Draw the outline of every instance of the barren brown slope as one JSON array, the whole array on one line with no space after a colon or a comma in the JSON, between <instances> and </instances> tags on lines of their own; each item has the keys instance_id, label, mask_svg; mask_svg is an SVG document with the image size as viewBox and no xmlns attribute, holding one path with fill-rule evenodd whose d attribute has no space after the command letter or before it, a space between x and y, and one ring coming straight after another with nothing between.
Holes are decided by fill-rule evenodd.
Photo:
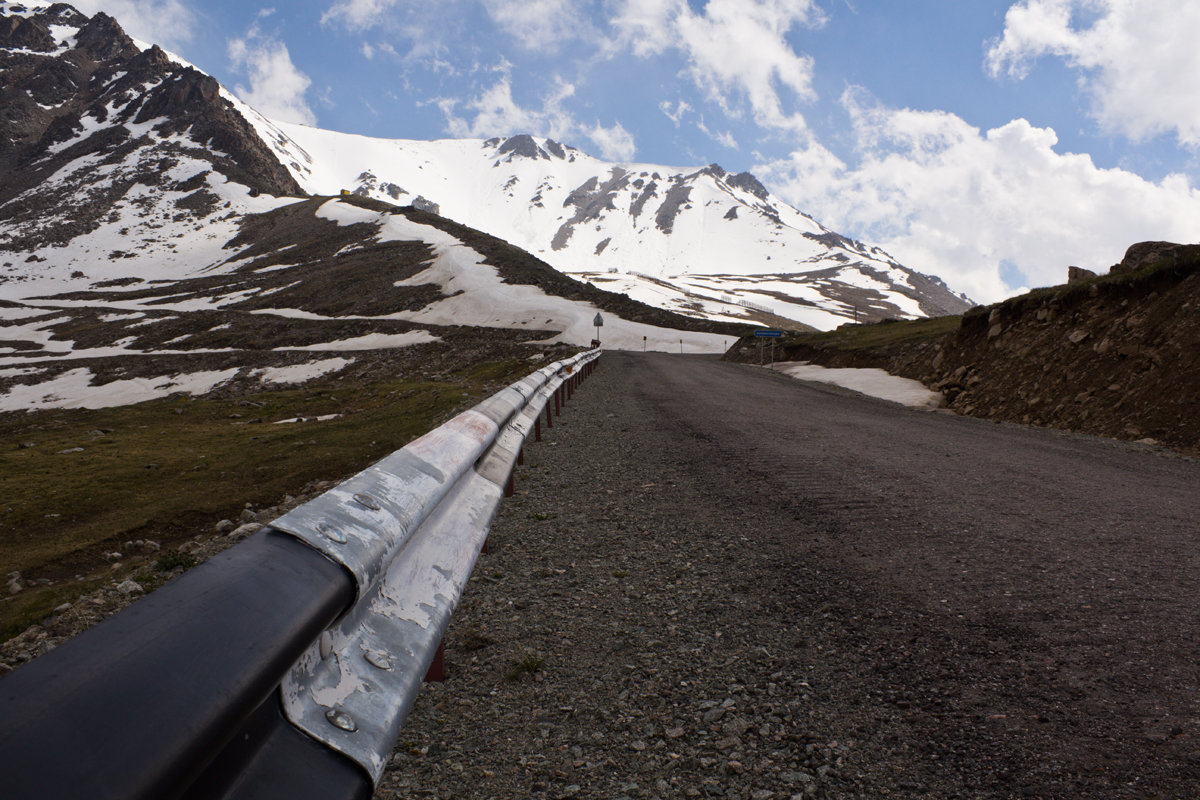
<instances>
[{"instance_id":1,"label":"barren brown slope","mask_svg":"<svg viewBox=\"0 0 1200 800\"><path fill-rule=\"evenodd\" d=\"M1136 440L1150 439L1193 455L1200 454L1200 245L1141 244L1131 247L1126 259L1107 274L1033 292L991 306L977 307L959 318L851 327L829 333L785 338L779 345L775 360L802 360L829 366L872 366L918 380L944 393L949 407L962 414ZM743 338L727 357L733 360L757 360L752 340Z\"/></svg>"}]
</instances>

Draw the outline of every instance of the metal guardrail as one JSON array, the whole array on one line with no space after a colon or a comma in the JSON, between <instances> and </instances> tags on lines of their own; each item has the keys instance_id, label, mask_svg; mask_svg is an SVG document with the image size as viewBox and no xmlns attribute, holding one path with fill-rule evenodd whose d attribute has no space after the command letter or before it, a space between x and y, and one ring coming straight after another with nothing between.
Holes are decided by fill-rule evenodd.
<instances>
[{"instance_id":1,"label":"metal guardrail","mask_svg":"<svg viewBox=\"0 0 1200 800\"><path fill-rule=\"evenodd\" d=\"M370 798L481 550L502 495L511 493L513 469L529 431L540 437L542 415L550 426L568 397L594 367L598 349L543 368L491 397L98 625L0 680L0 794L9 799L40 798L236 800Z\"/></svg>"}]
</instances>

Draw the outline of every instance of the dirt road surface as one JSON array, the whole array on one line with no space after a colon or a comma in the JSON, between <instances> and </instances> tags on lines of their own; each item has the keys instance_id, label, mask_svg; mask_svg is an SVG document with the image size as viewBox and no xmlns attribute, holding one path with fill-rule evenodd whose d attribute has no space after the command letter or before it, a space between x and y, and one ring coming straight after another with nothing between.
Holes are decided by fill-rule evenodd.
<instances>
[{"instance_id":1,"label":"dirt road surface","mask_svg":"<svg viewBox=\"0 0 1200 800\"><path fill-rule=\"evenodd\" d=\"M529 444L514 498L506 503L446 641L450 679L420 697L376 797L723 797L744 800L820 797L1005 798L1195 798L1200 782L1200 463L1142 446L913 410L758 369L698 357L607 353L541 443Z\"/></svg>"}]
</instances>

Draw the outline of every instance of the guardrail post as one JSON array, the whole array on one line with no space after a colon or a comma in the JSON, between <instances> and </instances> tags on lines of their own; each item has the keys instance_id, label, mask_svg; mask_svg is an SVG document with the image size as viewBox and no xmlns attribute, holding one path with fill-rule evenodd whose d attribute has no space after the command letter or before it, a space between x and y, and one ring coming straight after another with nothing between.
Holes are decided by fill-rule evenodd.
<instances>
[{"instance_id":1,"label":"guardrail post","mask_svg":"<svg viewBox=\"0 0 1200 800\"><path fill-rule=\"evenodd\" d=\"M444 640L439 644L425 677L425 682L445 682L445 666L444 659L445 649Z\"/></svg>"},{"instance_id":2,"label":"guardrail post","mask_svg":"<svg viewBox=\"0 0 1200 800\"><path fill-rule=\"evenodd\" d=\"M553 415L554 411L550 403L547 401L546 410L546 421L548 429L553 427Z\"/></svg>"},{"instance_id":3,"label":"guardrail post","mask_svg":"<svg viewBox=\"0 0 1200 800\"><path fill-rule=\"evenodd\" d=\"M540 412L535 419L534 425L535 441L541 441L542 436L541 431L541 417Z\"/></svg>"},{"instance_id":4,"label":"guardrail post","mask_svg":"<svg viewBox=\"0 0 1200 800\"><path fill-rule=\"evenodd\" d=\"M513 496L515 493L515 482L514 473L510 473L504 488L504 497L508 498Z\"/></svg>"}]
</instances>

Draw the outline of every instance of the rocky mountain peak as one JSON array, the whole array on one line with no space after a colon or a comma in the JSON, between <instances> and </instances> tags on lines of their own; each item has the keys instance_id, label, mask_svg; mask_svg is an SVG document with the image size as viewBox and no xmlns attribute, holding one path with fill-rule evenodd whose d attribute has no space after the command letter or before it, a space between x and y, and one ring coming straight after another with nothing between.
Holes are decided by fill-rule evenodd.
<instances>
[{"instance_id":1,"label":"rocky mountain peak","mask_svg":"<svg viewBox=\"0 0 1200 800\"><path fill-rule=\"evenodd\" d=\"M731 186L748 192L761 200L767 200L769 196L769 192L757 178L749 172L744 172L732 175L729 175L726 179L726 183Z\"/></svg>"},{"instance_id":2,"label":"rocky mountain peak","mask_svg":"<svg viewBox=\"0 0 1200 800\"><path fill-rule=\"evenodd\" d=\"M83 24L75 38L77 50L88 55L95 62L105 62L119 58L136 58L140 51L131 39L125 33L116 20L102 12L99 12Z\"/></svg>"},{"instance_id":3,"label":"rocky mountain peak","mask_svg":"<svg viewBox=\"0 0 1200 800\"><path fill-rule=\"evenodd\" d=\"M88 18L65 3L41 8L0 2L0 175L0 282L39 278L22 265L31 261L56 263L53 250L91 239L113 243L80 245L101 248L95 255L71 256L104 269L97 261L123 259L130 250L173 253L175 244L161 233L164 221L192 220L195 231L212 224L219 209L228 217L231 203L219 193L285 196L305 193L213 78L181 62L155 45L142 50L109 15L98 13ZM78 267L45 267L43 275L85 275Z\"/></svg>"},{"instance_id":4,"label":"rocky mountain peak","mask_svg":"<svg viewBox=\"0 0 1200 800\"><path fill-rule=\"evenodd\" d=\"M497 147L497 156L508 156L504 161L509 162L515 157L534 159L551 160L555 158L562 160L573 160L573 148L561 144L552 139L544 139L544 146L539 144L533 136L528 134L518 134L506 139L495 138L487 140L484 144L493 147Z\"/></svg>"},{"instance_id":5,"label":"rocky mountain peak","mask_svg":"<svg viewBox=\"0 0 1200 800\"><path fill-rule=\"evenodd\" d=\"M528 134L519 134L509 138L500 145L497 151L498 155L504 155L508 154L528 158L539 158L549 160L549 155L539 146L534 138Z\"/></svg>"}]
</instances>

